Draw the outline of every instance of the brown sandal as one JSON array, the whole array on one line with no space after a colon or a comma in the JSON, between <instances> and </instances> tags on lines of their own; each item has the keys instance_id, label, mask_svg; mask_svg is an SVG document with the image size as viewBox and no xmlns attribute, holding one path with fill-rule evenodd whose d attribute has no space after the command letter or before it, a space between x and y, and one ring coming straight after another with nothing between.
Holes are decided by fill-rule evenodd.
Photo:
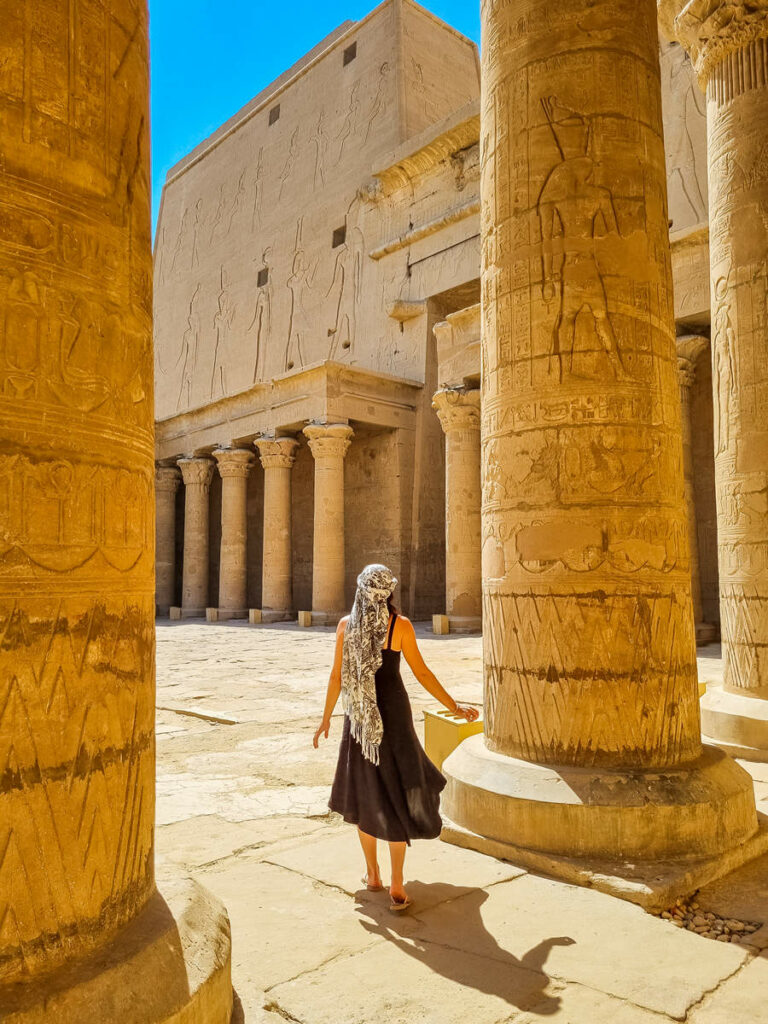
<instances>
[{"instance_id":1,"label":"brown sandal","mask_svg":"<svg viewBox=\"0 0 768 1024\"><path fill-rule=\"evenodd\" d=\"M399 900L393 897L390 897L390 911L398 913L407 910L412 904L411 898L407 898L404 900Z\"/></svg>"}]
</instances>

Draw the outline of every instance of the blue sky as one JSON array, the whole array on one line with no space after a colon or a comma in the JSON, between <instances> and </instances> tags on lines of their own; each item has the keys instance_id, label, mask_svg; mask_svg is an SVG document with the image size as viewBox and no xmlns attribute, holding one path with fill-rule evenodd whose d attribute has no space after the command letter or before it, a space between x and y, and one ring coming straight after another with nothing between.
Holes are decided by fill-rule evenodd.
<instances>
[{"instance_id":1,"label":"blue sky","mask_svg":"<svg viewBox=\"0 0 768 1024\"><path fill-rule=\"evenodd\" d=\"M152 110L154 213L156 217L164 175L175 162L343 21L359 19L376 6L376 0L201 0L150 0L152 63ZM424 6L470 37L479 41L479 0L430 0Z\"/></svg>"}]
</instances>

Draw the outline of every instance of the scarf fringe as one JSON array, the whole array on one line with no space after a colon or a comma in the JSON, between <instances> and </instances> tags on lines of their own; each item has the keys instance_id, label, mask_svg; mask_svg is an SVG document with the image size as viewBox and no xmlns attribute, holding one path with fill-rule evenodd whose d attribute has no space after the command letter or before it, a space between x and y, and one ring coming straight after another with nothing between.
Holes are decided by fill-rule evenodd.
<instances>
[{"instance_id":1,"label":"scarf fringe","mask_svg":"<svg viewBox=\"0 0 768 1024\"><path fill-rule=\"evenodd\" d=\"M373 741L364 737L364 724L362 720L358 719L354 719L348 714L352 736L361 747L363 755L368 761L378 766L380 762L379 743Z\"/></svg>"}]
</instances>

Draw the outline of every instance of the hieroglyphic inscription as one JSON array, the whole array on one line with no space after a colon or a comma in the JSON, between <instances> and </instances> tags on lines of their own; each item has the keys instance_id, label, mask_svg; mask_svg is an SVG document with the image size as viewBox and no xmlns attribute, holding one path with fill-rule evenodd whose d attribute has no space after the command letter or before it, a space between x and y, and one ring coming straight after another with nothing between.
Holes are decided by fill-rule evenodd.
<instances>
[{"instance_id":1,"label":"hieroglyphic inscription","mask_svg":"<svg viewBox=\"0 0 768 1024\"><path fill-rule=\"evenodd\" d=\"M672 311L655 5L634 0L497 3L485 0L483 139L483 546L486 736L491 749L537 761L591 765L662 765L695 757L700 745L676 358Z\"/></svg>"},{"instance_id":2,"label":"hieroglyphic inscription","mask_svg":"<svg viewBox=\"0 0 768 1024\"><path fill-rule=\"evenodd\" d=\"M49 969L102 943L140 909L153 888L154 748L153 424L148 121L148 52L146 3L125 0L104 4L19 0L0 31L0 428L4 441L0 461L0 983ZM190 221L179 223L172 260L186 248Z\"/></svg>"}]
</instances>

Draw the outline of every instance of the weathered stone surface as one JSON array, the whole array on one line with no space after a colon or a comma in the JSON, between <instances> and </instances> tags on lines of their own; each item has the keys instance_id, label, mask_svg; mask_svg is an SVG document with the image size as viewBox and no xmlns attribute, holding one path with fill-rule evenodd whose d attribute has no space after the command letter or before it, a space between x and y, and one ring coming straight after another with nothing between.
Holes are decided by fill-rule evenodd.
<instances>
[{"instance_id":1,"label":"weathered stone surface","mask_svg":"<svg viewBox=\"0 0 768 1024\"><path fill-rule=\"evenodd\" d=\"M748 964L732 979L728 981L705 999L701 1006L695 1008L689 1019L692 1024L732 1024L737 1021L760 1021L765 1015L765 995L768 984L768 959L760 957Z\"/></svg>"},{"instance_id":2,"label":"weathered stone surface","mask_svg":"<svg viewBox=\"0 0 768 1024\"><path fill-rule=\"evenodd\" d=\"M253 453L245 449L227 448L213 451L222 484L221 527L221 541L219 567L218 613L221 620L247 617L247 478L254 460Z\"/></svg>"},{"instance_id":3,"label":"weathered stone surface","mask_svg":"<svg viewBox=\"0 0 768 1024\"><path fill-rule=\"evenodd\" d=\"M2 502L0 704L0 1004L3 1020L16 1024L121 1021L225 1024L230 1015L229 932L225 909L197 886L166 887L168 904L155 888L153 848L154 806L154 460L152 352L152 264L150 238L148 15L146 2L116 0L102 9L27 1L4 6L0 71L0 406ZM161 586L169 587L167 549L161 569Z\"/></svg>"}]
</instances>

